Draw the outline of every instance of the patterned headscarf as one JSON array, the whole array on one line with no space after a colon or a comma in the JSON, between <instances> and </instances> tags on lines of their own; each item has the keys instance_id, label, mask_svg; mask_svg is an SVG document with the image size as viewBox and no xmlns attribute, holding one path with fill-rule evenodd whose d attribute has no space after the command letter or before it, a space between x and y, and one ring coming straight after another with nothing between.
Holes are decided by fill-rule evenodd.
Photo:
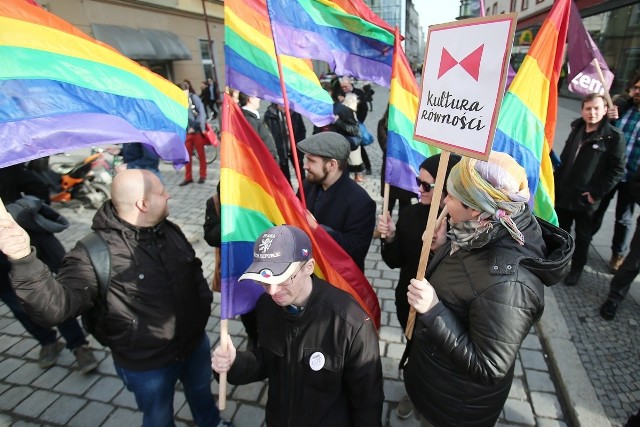
<instances>
[{"instance_id":1,"label":"patterned headscarf","mask_svg":"<svg viewBox=\"0 0 640 427\"><path fill-rule=\"evenodd\" d=\"M492 151L487 162L465 157L453 168L447 182L447 189L449 193L467 206L481 212L479 222L494 221L501 223L518 243L524 244L524 237L517 227L512 218L525 209L530 196L525 170L510 156L505 153Z\"/></svg>"}]
</instances>

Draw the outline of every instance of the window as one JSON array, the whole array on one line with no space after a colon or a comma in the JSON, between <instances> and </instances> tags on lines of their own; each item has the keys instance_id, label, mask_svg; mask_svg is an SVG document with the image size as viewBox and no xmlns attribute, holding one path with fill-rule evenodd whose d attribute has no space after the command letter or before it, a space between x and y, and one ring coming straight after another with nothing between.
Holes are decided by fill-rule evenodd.
<instances>
[{"instance_id":1,"label":"window","mask_svg":"<svg viewBox=\"0 0 640 427\"><path fill-rule=\"evenodd\" d=\"M495 2L492 7L492 15L497 15L497 10L498 6L497 2Z\"/></svg>"},{"instance_id":2,"label":"window","mask_svg":"<svg viewBox=\"0 0 640 427\"><path fill-rule=\"evenodd\" d=\"M511 0L510 5L510 12L515 12L516 10L516 4L517 0Z\"/></svg>"},{"instance_id":3,"label":"window","mask_svg":"<svg viewBox=\"0 0 640 427\"><path fill-rule=\"evenodd\" d=\"M489 16L490 14L490 8L487 8L485 12L485 16Z\"/></svg>"},{"instance_id":4,"label":"window","mask_svg":"<svg viewBox=\"0 0 640 427\"><path fill-rule=\"evenodd\" d=\"M529 3L529 1L527 0L522 0L521 5L521 10L523 11L527 9L528 9Z\"/></svg>"},{"instance_id":5,"label":"window","mask_svg":"<svg viewBox=\"0 0 640 427\"><path fill-rule=\"evenodd\" d=\"M546 0L536 0L536 4L539 4L544 2Z\"/></svg>"}]
</instances>

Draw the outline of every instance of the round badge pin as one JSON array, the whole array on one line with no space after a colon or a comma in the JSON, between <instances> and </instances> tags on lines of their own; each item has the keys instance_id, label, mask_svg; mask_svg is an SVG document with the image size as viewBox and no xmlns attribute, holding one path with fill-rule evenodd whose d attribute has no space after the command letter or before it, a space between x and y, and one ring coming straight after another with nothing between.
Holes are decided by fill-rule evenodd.
<instances>
[{"instance_id":1,"label":"round badge pin","mask_svg":"<svg viewBox=\"0 0 640 427\"><path fill-rule=\"evenodd\" d=\"M318 371L320 370L324 367L325 363L325 359L324 355L320 352L315 352L310 356L309 363L310 368L314 371Z\"/></svg>"}]
</instances>

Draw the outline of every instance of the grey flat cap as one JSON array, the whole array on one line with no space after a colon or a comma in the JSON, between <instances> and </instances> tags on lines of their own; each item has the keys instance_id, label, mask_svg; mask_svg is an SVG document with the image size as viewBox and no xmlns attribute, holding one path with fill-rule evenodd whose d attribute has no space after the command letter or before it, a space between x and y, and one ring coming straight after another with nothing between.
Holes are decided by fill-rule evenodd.
<instances>
[{"instance_id":1,"label":"grey flat cap","mask_svg":"<svg viewBox=\"0 0 640 427\"><path fill-rule=\"evenodd\" d=\"M347 160L351 151L349 143L345 137L335 132L322 132L311 136L301 141L297 144L297 148L304 153L310 154L337 160Z\"/></svg>"}]
</instances>

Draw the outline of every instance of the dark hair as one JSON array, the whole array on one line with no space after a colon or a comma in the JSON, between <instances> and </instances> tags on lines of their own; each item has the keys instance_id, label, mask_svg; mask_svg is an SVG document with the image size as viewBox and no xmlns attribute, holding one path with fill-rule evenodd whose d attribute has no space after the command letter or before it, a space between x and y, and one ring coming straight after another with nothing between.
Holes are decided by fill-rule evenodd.
<instances>
[{"instance_id":1,"label":"dark hair","mask_svg":"<svg viewBox=\"0 0 640 427\"><path fill-rule=\"evenodd\" d=\"M598 93L590 93L584 97L582 101L581 108L583 108L585 103L588 102L594 101L595 99L600 98L602 99L605 106L606 107L607 106L607 102L604 96Z\"/></svg>"},{"instance_id":2,"label":"dark hair","mask_svg":"<svg viewBox=\"0 0 640 427\"><path fill-rule=\"evenodd\" d=\"M436 154L425 159L420 165L419 169L425 169L435 180L436 177L440 160L440 154ZM447 180L452 168L461 160L461 156L454 154L450 154L449 160L446 171L445 178L445 184L443 188L443 193L447 195L446 182Z\"/></svg>"},{"instance_id":3,"label":"dark hair","mask_svg":"<svg viewBox=\"0 0 640 427\"><path fill-rule=\"evenodd\" d=\"M239 104L241 107L246 106L249 100L249 95L248 95L243 92L239 92L238 94Z\"/></svg>"}]
</instances>

